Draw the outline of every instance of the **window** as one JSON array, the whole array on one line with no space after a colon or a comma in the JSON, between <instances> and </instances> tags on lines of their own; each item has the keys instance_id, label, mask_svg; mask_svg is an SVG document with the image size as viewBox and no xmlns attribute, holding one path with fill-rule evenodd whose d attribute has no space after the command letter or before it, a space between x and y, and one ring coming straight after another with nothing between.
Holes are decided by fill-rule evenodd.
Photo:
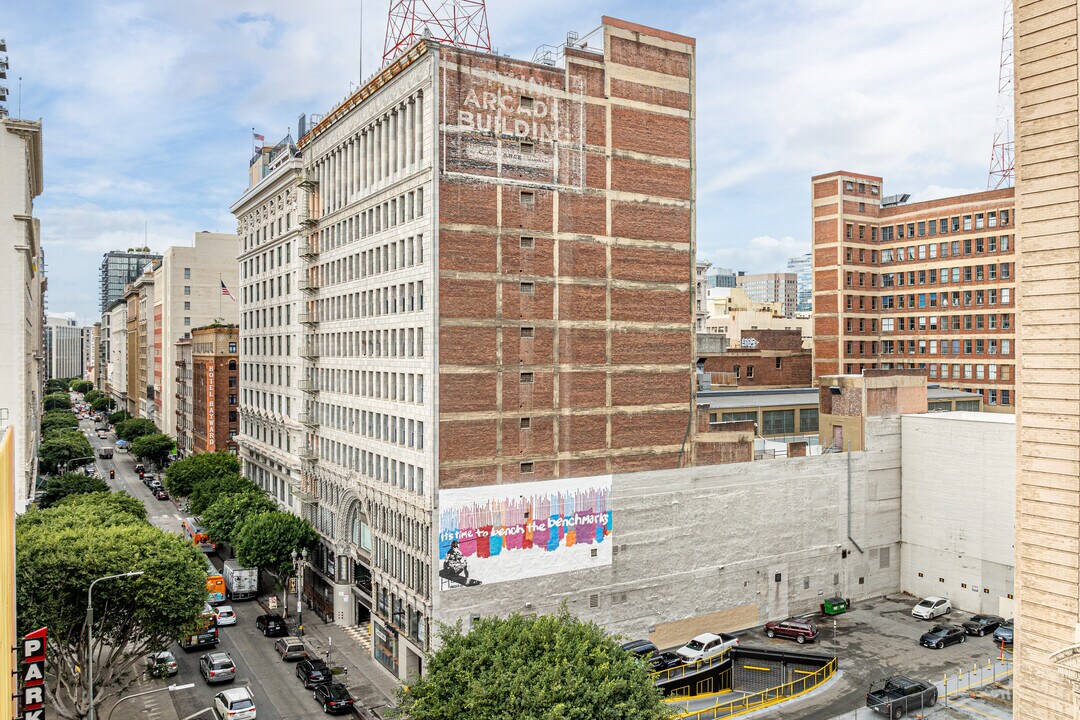
<instances>
[{"instance_id":1,"label":"window","mask_svg":"<svg viewBox=\"0 0 1080 720\"><path fill-rule=\"evenodd\" d=\"M963 228L966 232L972 230L972 215L964 215L963 218Z\"/></svg>"},{"instance_id":2,"label":"window","mask_svg":"<svg viewBox=\"0 0 1080 720\"><path fill-rule=\"evenodd\" d=\"M781 357L777 357L776 359L775 357L775 369L780 370L782 369L782 359Z\"/></svg>"},{"instance_id":3,"label":"window","mask_svg":"<svg viewBox=\"0 0 1080 720\"><path fill-rule=\"evenodd\" d=\"M531 418L526 417L522 417L519 422L519 426L521 430L531 429Z\"/></svg>"},{"instance_id":4,"label":"window","mask_svg":"<svg viewBox=\"0 0 1080 720\"><path fill-rule=\"evenodd\" d=\"M520 105L519 109L525 111L532 111L534 106L534 100L532 97L522 95L520 101Z\"/></svg>"},{"instance_id":5,"label":"window","mask_svg":"<svg viewBox=\"0 0 1080 720\"><path fill-rule=\"evenodd\" d=\"M185 267L183 271L183 278L188 281L191 277L191 271L190 267Z\"/></svg>"},{"instance_id":6,"label":"window","mask_svg":"<svg viewBox=\"0 0 1080 720\"><path fill-rule=\"evenodd\" d=\"M788 410L768 410L763 412L763 426L762 435L777 435L794 434L795 430L795 409Z\"/></svg>"},{"instance_id":7,"label":"window","mask_svg":"<svg viewBox=\"0 0 1080 720\"><path fill-rule=\"evenodd\" d=\"M183 322L184 326L188 326L188 328L191 324L191 319L188 315L183 318Z\"/></svg>"},{"instance_id":8,"label":"window","mask_svg":"<svg viewBox=\"0 0 1080 720\"><path fill-rule=\"evenodd\" d=\"M184 308L182 308L186 311L190 311L191 307L191 305L190 301L185 301L184 304Z\"/></svg>"},{"instance_id":9,"label":"window","mask_svg":"<svg viewBox=\"0 0 1080 720\"><path fill-rule=\"evenodd\" d=\"M799 410L799 433L808 433L817 432L819 428L819 412L818 408L803 408Z\"/></svg>"},{"instance_id":10,"label":"window","mask_svg":"<svg viewBox=\"0 0 1080 720\"><path fill-rule=\"evenodd\" d=\"M532 339L534 336L534 328L531 326L522 326L520 329L520 337L524 339Z\"/></svg>"},{"instance_id":11,"label":"window","mask_svg":"<svg viewBox=\"0 0 1080 720\"><path fill-rule=\"evenodd\" d=\"M235 354L237 351L237 343L235 342L229 342L228 348L228 352L231 353Z\"/></svg>"},{"instance_id":12,"label":"window","mask_svg":"<svg viewBox=\"0 0 1080 720\"><path fill-rule=\"evenodd\" d=\"M753 365L749 365L748 367L747 365L747 379L752 379L754 376L754 367Z\"/></svg>"},{"instance_id":13,"label":"window","mask_svg":"<svg viewBox=\"0 0 1080 720\"><path fill-rule=\"evenodd\" d=\"M520 193L520 202L523 207L530 208L535 207L535 193L532 191L528 191L522 190Z\"/></svg>"},{"instance_id":14,"label":"window","mask_svg":"<svg viewBox=\"0 0 1080 720\"><path fill-rule=\"evenodd\" d=\"M522 236L520 239L520 247L523 249L534 249L535 245L535 238Z\"/></svg>"},{"instance_id":15,"label":"window","mask_svg":"<svg viewBox=\"0 0 1080 720\"><path fill-rule=\"evenodd\" d=\"M733 372L737 380L741 377L741 368L738 364L733 367Z\"/></svg>"},{"instance_id":16,"label":"window","mask_svg":"<svg viewBox=\"0 0 1080 720\"><path fill-rule=\"evenodd\" d=\"M520 472L523 474L534 473L534 466L533 462L521 462L520 465Z\"/></svg>"},{"instance_id":17,"label":"window","mask_svg":"<svg viewBox=\"0 0 1080 720\"><path fill-rule=\"evenodd\" d=\"M519 141L519 149L522 154L533 154L534 150L534 142L526 140Z\"/></svg>"},{"instance_id":18,"label":"window","mask_svg":"<svg viewBox=\"0 0 1080 720\"><path fill-rule=\"evenodd\" d=\"M190 286L184 286L183 289L183 293L186 297L191 295L191 290Z\"/></svg>"},{"instance_id":19,"label":"window","mask_svg":"<svg viewBox=\"0 0 1080 720\"><path fill-rule=\"evenodd\" d=\"M534 373L530 372L522 372L519 379L521 384L530 384L534 383Z\"/></svg>"},{"instance_id":20,"label":"window","mask_svg":"<svg viewBox=\"0 0 1080 720\"><path fill-rule=\"evenodd\" d=\"M533 295L535 291L535 286L533 282L521 282L519 285L519 290L521 294Z\"/></svg>"},{"instance_id":21,"label":"window","mask_svg":"<svg viewBox=\"0 0 1080 720\"><path fill-rule=\"evenodd\" d=\"M723 422L744 421L750 421L756 424L757 420L757 415L756 411L741 411L739 412L728 412L722 413L721 419Z\"/></svg>"}]
</instances>

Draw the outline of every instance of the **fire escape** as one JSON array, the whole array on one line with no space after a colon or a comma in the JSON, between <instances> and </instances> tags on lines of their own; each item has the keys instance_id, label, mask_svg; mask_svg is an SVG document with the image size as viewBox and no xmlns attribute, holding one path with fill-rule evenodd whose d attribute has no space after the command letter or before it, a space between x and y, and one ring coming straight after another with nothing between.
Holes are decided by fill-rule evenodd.
<instances>
[{"instance_id":1,"label":"fire escape","mask_svg":"<svg viewBox=\"0 0 1080 720\"><path fill-rule=\"evenodd\" d=\"M305 429L303 442L297 451L301 462L301 480L299 490L294 492L303 504L302 516L314 523L317 515L319 495L316 473L318 415L316 405L319 389L317 378L317 362L319 357L317 300L315 296L318 289L319 219L322 210L318 179L313 169L305 168L299 184L303 195L299 204L299 221L302 237L300 241L298 253L302 263L298 286L304 297L298 315L298 320L302 327L299 352L303 362L299 389L303 394L302 407L298 419Z\"/></svg>"}]
</instances>

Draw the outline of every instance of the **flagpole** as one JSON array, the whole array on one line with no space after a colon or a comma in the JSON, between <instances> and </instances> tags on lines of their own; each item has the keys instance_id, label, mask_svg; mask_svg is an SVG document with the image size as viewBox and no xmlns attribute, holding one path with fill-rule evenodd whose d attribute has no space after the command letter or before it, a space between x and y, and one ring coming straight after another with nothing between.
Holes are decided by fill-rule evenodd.
<instances>
[{"instance_id":1,"label":"flagpole","mask_svg":"<svg viewBox=\"0 0 1080 720\"><path fill-rule=\"evenodd\" d=\"M223 294L222 290L223 282L221 274L219 272L219 290L218 294L219 300L219 317L224 321L222 310L222 303L221 298Z\"/></svg>"}]
</instances>

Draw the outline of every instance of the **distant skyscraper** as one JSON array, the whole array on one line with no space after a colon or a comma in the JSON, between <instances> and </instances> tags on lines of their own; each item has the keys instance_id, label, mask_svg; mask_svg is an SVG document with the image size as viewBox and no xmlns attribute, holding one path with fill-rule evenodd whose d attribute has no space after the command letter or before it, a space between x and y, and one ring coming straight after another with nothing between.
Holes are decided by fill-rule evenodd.
<instances>
[{"instance_id":1,"label":"distant skyscraper","mask_svg":"<svg viewBox=\"0 0 1080 720\"><path fill-rule=\"evenodd\" d=\"M162 255L151 253L146 249L130 249L126 251L112 251L105 254L100 267L100 312L104 313L109 310L112 304L123 297L125 286L139 277L148 262L161 260Z\"/></svg>"},{"instance_id":2,"label":"distant skyscraper","mask_svg":"<svg viewBox=\"0 0 1080 720\"><path fill-rule=\"evenodd\" d=\"M796 312L809 312L812 307L812 254L806 254L788 259L787 269L789 273L795 273L797 277L797 299Z\"/></svg>"},{"instance_id":3,"label":"distant skyscraper","mask_svg":"<svg viewBox=\"0 0 1080 720\"><path fill-rule=\"evenodd\" d=\"M66 317L50 315L46 317L45 333L46 379L59 378L82 378L82 333L75 321Z\"/></svg>"},{"instance_id":4,"label":"distant skyscraper","mask_svg":"<svg viewBox=\"0 0 1080 720\"><path fill-rule=\"evenodd\" d=\"M750 300L763 303L782 303L784 316L790 317L794 315L797 303L797 275L790 273L767 273L747 275L740 273L737 279L737 286L743 288Z\"/></svg>"},{"instance_id":5,"label":"distant skyscraper","mask_svg":"<svg viewBox=\"0 0 1080 720\"><path fill-rule=\"evenodd\" d=\"M724 287L737 287L736 272L729 268L715 267L709 269L706 274L708 286L709 288Z\"/></svg>"}]
</instances>

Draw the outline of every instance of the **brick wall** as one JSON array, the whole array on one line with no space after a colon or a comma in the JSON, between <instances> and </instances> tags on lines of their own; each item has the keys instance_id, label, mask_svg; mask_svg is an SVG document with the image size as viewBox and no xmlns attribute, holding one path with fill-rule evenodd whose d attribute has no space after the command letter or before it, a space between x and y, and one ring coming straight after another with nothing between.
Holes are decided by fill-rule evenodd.
<instances>
[{"instance_id":1,"label":"brick wall","mask_svg":"<svg viewBox=\"0 0 1080 720\"><path fill-rule=\"evenodd\" d=\"M442 488L667 468L690 462L694 314L690 303L694 269L692 139L694 40L606 19L605 40L608 54L569 48L566 70L451 48L440 48L440 106L436 109L442 152L439 181L440 305L440 484Z\"/></svg>"}]
</instances>

